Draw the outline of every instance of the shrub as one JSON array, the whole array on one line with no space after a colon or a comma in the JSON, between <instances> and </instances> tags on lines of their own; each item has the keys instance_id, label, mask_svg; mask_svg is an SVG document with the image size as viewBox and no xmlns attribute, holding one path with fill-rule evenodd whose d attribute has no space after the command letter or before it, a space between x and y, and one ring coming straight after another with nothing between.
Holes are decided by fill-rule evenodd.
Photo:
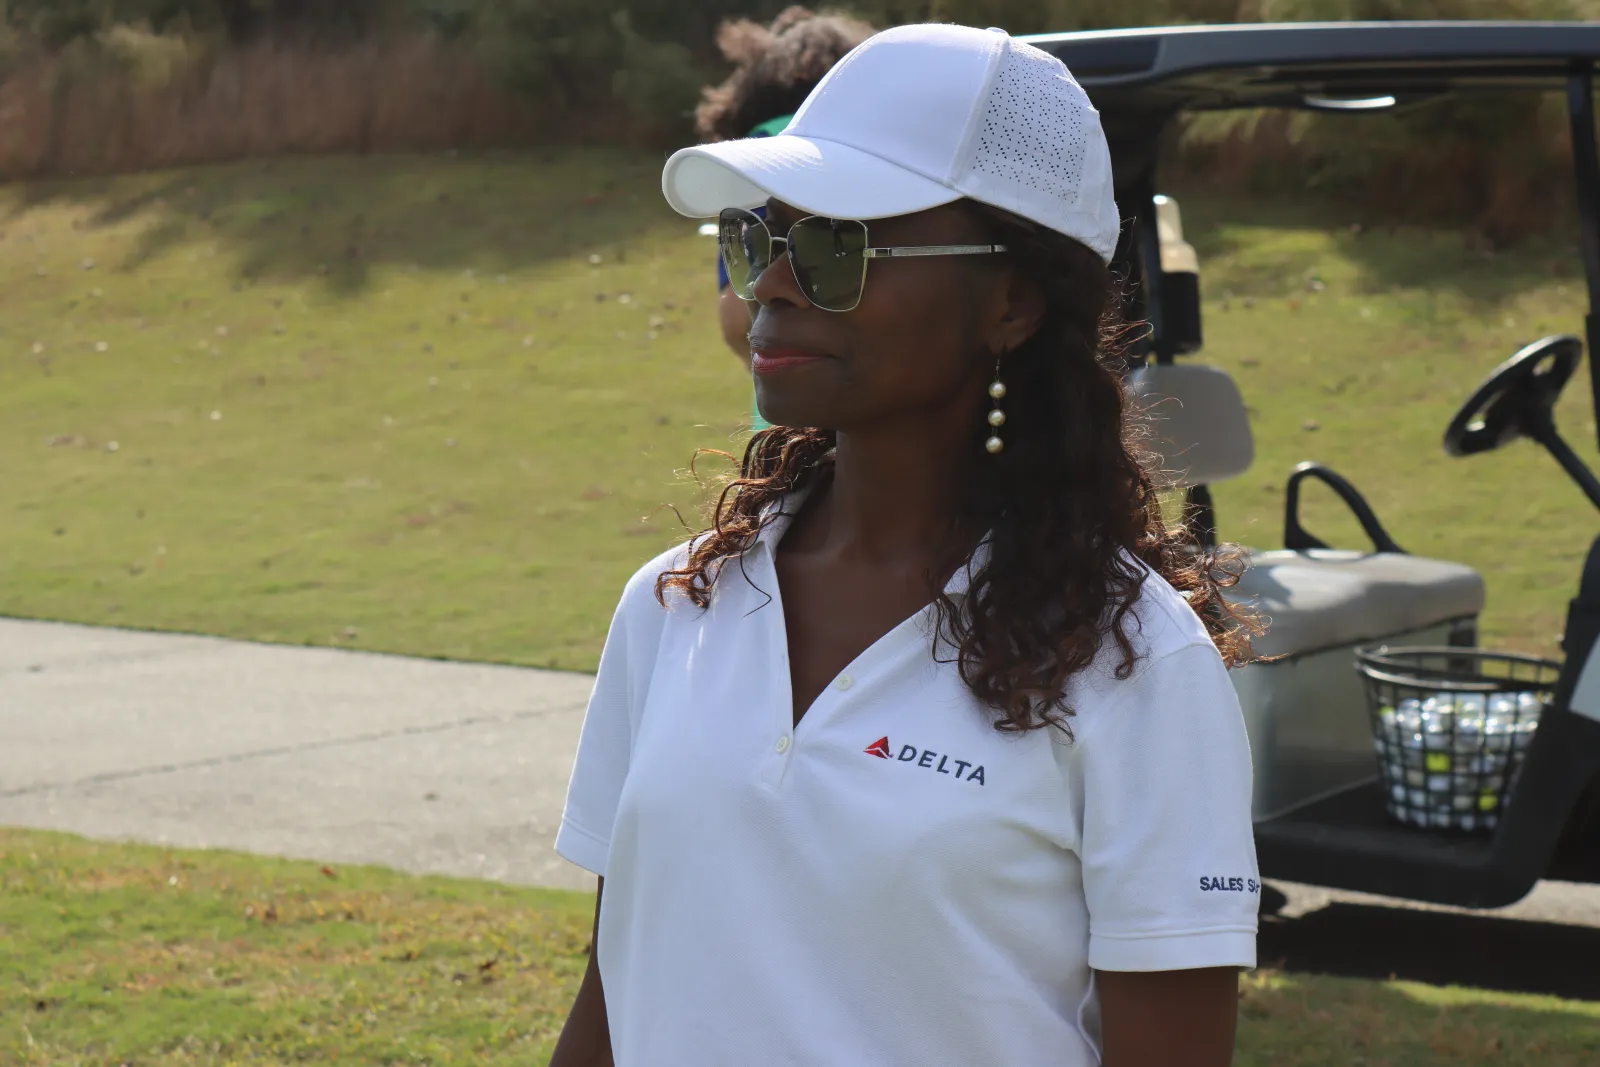
<instances>
[{"instance_id":1,"label":"shrub","mask_svg":"<svg viewBox=\"0 0 1600 1067\"><path fill-rule=\"evenodd\" d=\"M714 48L715 28L725 16L768 20L790 0L627 0L623 5L581 0L0 0L0 112L17 118L0 131L0 159L7 174L190 161L245 152L481 143L492 137L680 143L691 138L690 117L700 86L720 81L726 69ZM1564 120L1548 100L1484 97L1351 122L1341 117L1285 113L1205 115L1188 121L1179 138L1178 166L1230 189L1319 191L1374 210L1471 220L1498 241L1551 219L1568 194ZM1426 18L1583 18L1592 0L931 0L844 0L843 7L881 26L932 19L1003 27L1017 33L1196 22ZM222 120L222 83L238 81L237 105L260 116L234 128ZM313 91L293 89L296 79L339 85L350 107L327 109ZM220 116L214 127L179 129L195 109ZM487 76L521 96L521 109L484 81Z\"/></svg>"},{"instance_id":2,"label":"shrub","mask_svg":"<svg viewBox=\"0 0 1600 1067\"><path fill-rule=\"evenodd\" d=\"M919 21L946 21L979 26L999 26L1016 35L1107 28L1236 21L1237 0L1141 0L1137 4L1122 0L870 0L849 6L880 26Z\"/></svg>"},{"instance_id":3,"label":"shrub","mask_svg":"<svg viewBox=\"0 0 1600 1067\"><path fill-rule=\"evenodd\" d=\"M1508 243L1527 231L1549 226L1570 204L1570 167L1564 114L1557 99L1494 93L1428 102L1389 114L1359 117L1275 111L1214 113L1190 118L1181 133L1179 164L1189 178L1224 188L1267 192L1312 191L1375 217L1470 224L1493 243ZM1237 12L1240 21L1364 20L1493 18L1514 19L1573 19L1585 15L1579 0L1499 0L1491 8L1480 0L1243 0Z\"/></svg>"},{"instance_id":4,"label":"shrub","mask_svg":"<svg viewBox=\"0 0 1600 1067\"><path fill-rule=\"evenodd\" d=\"M0 6L4 21L14 30L26 31L49 49L60 49L75 40L93 37L119 25L143 26L159 34L195 32L222 35L238 44L268 32L318 36L358 37L415 21L432 0L10 0ZM461 0L457 7L481 6L481 0Z\"/></svg>"},{"instance_id":5,"label":"shrub","mask_svg":"<svg viewBox=\"0 0 1600 1067\"><path fill-rule=\"evenodd\" d=\"M105 173L285 154L487 148L533 141L540 134L526 101L490 81L471 49L430 34L394 34L367 41L317 44L268 36L240 45L211 49L187 36L140 40L127 29L77 41L55 53L29 55L0 88L0 179L64 174Z\"/></svg>"}]
</instances>

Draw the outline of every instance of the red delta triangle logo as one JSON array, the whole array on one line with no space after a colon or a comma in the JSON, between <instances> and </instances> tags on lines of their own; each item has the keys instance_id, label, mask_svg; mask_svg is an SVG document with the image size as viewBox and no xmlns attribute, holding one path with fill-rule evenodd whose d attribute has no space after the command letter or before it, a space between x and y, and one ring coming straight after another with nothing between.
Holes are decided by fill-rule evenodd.
<instances>
[{"instance_id":1,"label":"red delta triangle logo","mask_svg":"<svg viewBox=\"0 0 1600 1067\"><path fill-rule=\"evenodd\" d=\"M888 739L885 735L865 748L865 753L883 759L887 760L892 758Z\"/></svg>"}]
</instances>

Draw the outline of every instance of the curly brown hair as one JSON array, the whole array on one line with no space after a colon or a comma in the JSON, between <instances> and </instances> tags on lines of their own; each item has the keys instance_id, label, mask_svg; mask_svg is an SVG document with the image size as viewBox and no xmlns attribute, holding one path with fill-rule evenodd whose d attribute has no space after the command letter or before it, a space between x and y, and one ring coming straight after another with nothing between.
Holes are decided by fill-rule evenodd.
<instances>
[{"instance_id":1,"label":"curly brown hair","mask_svg":"<svg viewBox=\"0 0 1600 1067\"><path fill-rule=\"evenodd\" d=\"M1126 623L1150 569L1184 595L1230 666L1246 661L1256 620L1224 599L1222 591L1238 580L1241 556L1230 546L1204 551L1185 525L1166 523L1144 441L1149 429L1126 402L1124 344L1131 331L1121 320L1123 286L1097 254L1075 241L996 209L970 204L986 218L1020 270L1044 286L1048 312L1038 332L1004 359L1007 413L1005 450L989 459L968 486L940 574L960 567L967 551L956 530L988 529L988 558L975 568L965 597L953 599L929 576L942 642L953 646L962 679L975 696L996 711L996 729L1020 732L1052 725L1071 733L1065 691L1071 677L1091 664L1108 638L1119 647L1118 678L1129 677L1138 659ZM821 429L774 427L751 438L738 473L719 495L710 529L693 541L685 566L658 575L657 597L674 589L702 608L708 605L721 562L748 550L772 515L768 505L831 476L835 433ZM978 452L990 429L976 419L969 447Z\"/></svg>"},{"instance_id":2,"label":"curly brown hair","mask_svg":"<svg viewBox=\"0 0 1600 1067\"><path fill-rule=\"evenodd\" d=\"M746 19L726 20L719 28L716 41L720 52L736 68L722 84L704 89L696 114L696 133L705 142L744 138L759 123L795 112L823 76L848 52L876 31L869 23L838 13L817 13L798 5L787 8L768 27Z\"/></svg>"}]
</instances>

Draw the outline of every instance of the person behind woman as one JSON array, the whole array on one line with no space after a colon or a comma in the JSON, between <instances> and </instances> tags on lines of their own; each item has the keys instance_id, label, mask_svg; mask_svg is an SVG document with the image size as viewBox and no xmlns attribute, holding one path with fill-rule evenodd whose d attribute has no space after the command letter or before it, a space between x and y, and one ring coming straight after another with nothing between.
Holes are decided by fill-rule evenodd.
<instances>
[{"instance_id":1,"label":"person behind woman","mask_svg":"<svg viewBox=\"0 0 1600 1067\"><path fill-rule=\"evenodd\" d=\"M1120 228L1100 118L1061 62L1001 31L913 25L880 33L833 68L780 136L686 148L668 160L663 183L670 205L688 216L716 215L734 289L760 306L751 333L759 407L777 426L753 437L707 531L642 568L627 585L606 642L556 844L562 856L600 876L594 949L551 1067L906 1065L910 1067L1223 1067L1233 1056L1238 969L1253 967L1259 883L1252 841L1249 744L1225 664L1246 654L1250 623L1221 598L1232 566L1164 524L1120 381L1111 259Z\"/></svg>"},{"instance_id":2,"label":"person behind woman","mask_svg":"<svg viewBox=\"0 0 1600 1067\"><path fill-rule=\"evenodd\" d=\"M874 32L873 27L858 19L836 13L818 14L797 4L782 11L768 27L746 19L726 20L718 30L717 45L726 60L735 68L721 84L704 89L696 114L696 133L705 143L781 134L805 98L834 64ZM724 341L747 368L750 356L748 336L752 310L730 287L720 256L718 260L718 319ZM768 427L757 410L752 418L757 432Z\"/></svg>"}]
</instances>

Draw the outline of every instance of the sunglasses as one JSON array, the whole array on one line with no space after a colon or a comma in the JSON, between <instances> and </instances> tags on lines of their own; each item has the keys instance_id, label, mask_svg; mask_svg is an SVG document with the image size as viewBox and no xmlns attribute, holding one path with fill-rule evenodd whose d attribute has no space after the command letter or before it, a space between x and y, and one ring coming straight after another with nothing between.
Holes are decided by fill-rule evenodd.
<instances>
[{"instance_id":1,"label":"sunglasses","mask_svg":"<svg viewBox=\"0 0 1600 1067\"><path fill-rule=\"evenodd\" d=\"M1007 248L1001 244L869 247L867 225L860 221L811 216L797 220L783 237L773 235L762 218L747 210L729 207L720 213L717 231L721 253L733 291L745 301L753 301L756 282L777 256L787 253L793 276L812 305L829 312L849 312L858 306L862 297L868 264L871 259L923 256L975 255L1004 252Z\"/></svg>"}]
</instances>

